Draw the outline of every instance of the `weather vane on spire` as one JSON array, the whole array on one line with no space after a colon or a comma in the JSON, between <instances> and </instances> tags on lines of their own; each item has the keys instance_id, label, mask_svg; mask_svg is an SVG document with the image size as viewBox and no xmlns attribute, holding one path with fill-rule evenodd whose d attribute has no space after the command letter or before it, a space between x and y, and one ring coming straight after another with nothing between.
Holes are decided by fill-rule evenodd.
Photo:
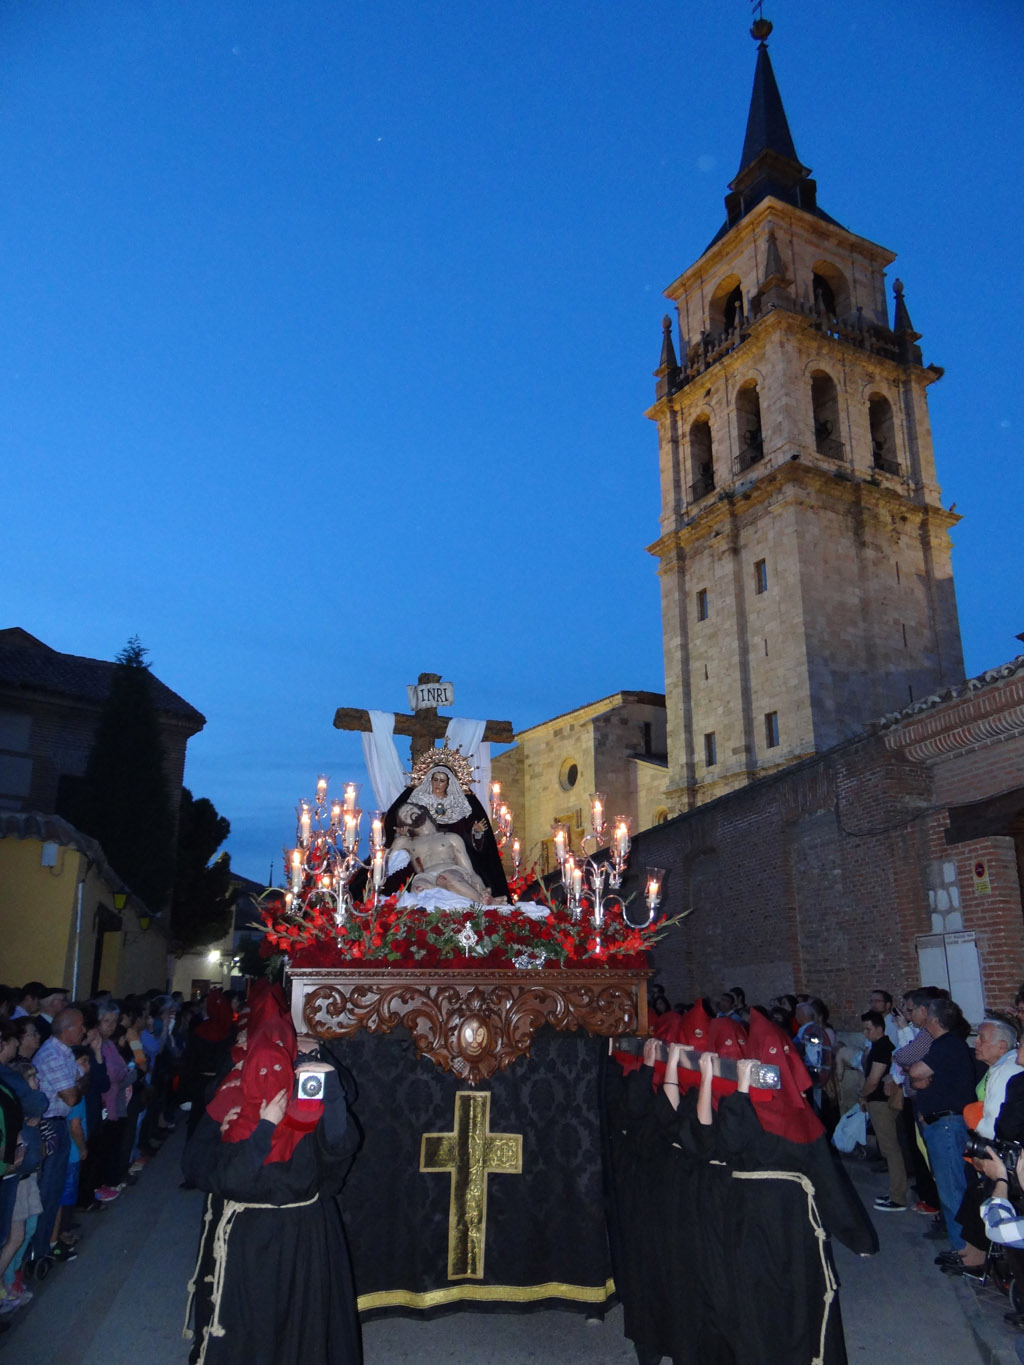
<instances>
[{"instance_id":1,"label":"weather vane on spire","mask_svg":"<svg viewBox=\"0 0 1024 1365\"><path fill-rule=\"evenodd\" d=\"M763 16L763 0L751 0L751 8L754 21L750 31L752 37L762 45L764 45L773 28L772 23Z\"/></svg>"}]
</instances>

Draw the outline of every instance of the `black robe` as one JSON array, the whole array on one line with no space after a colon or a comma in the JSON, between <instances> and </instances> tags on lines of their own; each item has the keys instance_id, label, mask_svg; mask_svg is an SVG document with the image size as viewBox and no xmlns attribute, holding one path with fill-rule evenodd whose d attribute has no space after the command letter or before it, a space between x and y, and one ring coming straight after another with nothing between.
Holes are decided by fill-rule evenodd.
<instances>
[{"instance_id":1,"label":"black robe","mask_svg":"<svg viewBox=\"0 0 1024 1365\"><path fill-rule=\"evenodd\" d=\"M727 1171L712 1162L715 1157L715 1128L697 1120L697 1089L685 1089L675 1110L662 1090L653 1091L651 1069L645 1067L625 1078L620 1089L609 1086L610 1147L612 1155L616 1237L615 1280L624 1310L624 1333L635 1345L640 1361L670 1357L675 1365L733 1365L734 1355L715 1312L713 1286L723 1267L726 1209L730 1191Z\"/></svg>"},{"instance_id":2,"label":"black robe","mask_svg":"<svg viewBox=\"0 0 1024 1365\"><path fill-rule=\"evenodd\" d=\"M362 1358L355 1293L338 1196L360 1140L359 1128L349 1115L337 1073L327 1075L324 1113L316 1128L301 1138L288 1161L264 1164L274 1133L274 1125L262 1120L248 1139L234 1143L222 1142L218 1124L204 1113L182 1159L186 1178L208 1193L194 1282L194 1337L190 1361L209 1365L253 1365L273 1361L275 1365L358 1365ZM230 1203L273 1206L234 1210ZM218 1249L226 1234L226 1252Z\"/></svg>"},{"instance_id":3,"label":"black robe","mask_svg":"<svg viewBox=\"0 0 1024 1365\"><path fill-rule=\"evenodd\" d=\"M732 1188L729 1204L729 1272L716 1286L719 1319L725 1324L738 1362L757 1360L763 1365L807 1365L820 1359L827 1365L844 1365L847 1359L838 1299L838 1280L827 1236L830 1232L858 1255L876 1253L879 1242L871 1220L824 1136L809 1143L793 1142L763 1130L748 1097L737 1093L723 1098L718 1109L718 1153L729 1165ZM810 1190L789 1176L807 1178Z\"/></svg>"}]
</instances>

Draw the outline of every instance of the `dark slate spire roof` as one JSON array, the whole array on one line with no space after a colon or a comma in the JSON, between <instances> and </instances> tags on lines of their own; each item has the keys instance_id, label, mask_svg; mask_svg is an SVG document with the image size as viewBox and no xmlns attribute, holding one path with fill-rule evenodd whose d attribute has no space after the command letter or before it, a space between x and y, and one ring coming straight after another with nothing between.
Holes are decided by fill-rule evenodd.
<instances>
[{"instance_id":1,"label":"dark slate spire roof","mask_svg":"<svg viewBox=\"0 0 1024 1365\"><path fill-rule=\"evenodd\" d=\"M662 348L659 365L659 370L669 371L678 369L678 363L673 343L671 318L666 314L662 320L663 336Z\"/></svg>"},{"instance_id":2,"label":"dark slate spire roof","mask_svg":"<svg viewBox=\"0 0 1024 1365\"><path fill-rule=\"evenodd\" d=\"M758 51L740 168L725 199L727 219L710 245L717 241L766 197L774 197L830 222L836 221L816 205L816 181L810 178L810 170L799 161L767 49L767 39L773 28L768 20L757 18L750 33L758 42Z\"/></svg>"},{"instance_id":3,"label":"dark slate spire roof","mask_svg":"<svg viewBox=\"0 0 1024 1365\"><path fill-rule=\"evenodd\" d=\"M766 41L760 41L759 45L753 87L739 172L740 174L764 151L771 150L795 163L799 163L768 52Z\"/></svg>"},{"instance_id":4,"label":"dark slate spire roof","mask_svg":"<svg viewBox=\"0 0 1024 1365\"><path fill-rule=\"evenodd\" d=\"M893 289L895 300L893 325L892 330L898 334L909 333L913 332L913 328L904 296L904 285L900 279L896 279L893 284ZM914 333L915 340L919 334Z\"/></svg>"},{"instance_id":5,"label":"dark slate spire roof","mask_svg":"<svg viewBox=\"0 0 1024 1365\"><path fill-rule=\"evenodd\" d=\"M905 363L923 364L921 348L915 344L922 337L913 328L904 296L904 285L900 279L895 279L893 286L895 300L892 330L896 337L900 359Z\"/></svg>"}]
</instances>

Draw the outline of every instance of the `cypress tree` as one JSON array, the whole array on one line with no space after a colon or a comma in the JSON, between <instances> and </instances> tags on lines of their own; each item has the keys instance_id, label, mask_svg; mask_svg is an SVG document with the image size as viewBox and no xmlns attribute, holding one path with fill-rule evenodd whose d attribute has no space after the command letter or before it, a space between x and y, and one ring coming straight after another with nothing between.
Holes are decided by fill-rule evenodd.
<instances>
[{"instance_id":1,"label":"cypress tree","mask_svg":"<svg viewBox=\"0 0 1024 1365\"><path fill-rule=\"evenodd\" d=\"M153 695L153 681L141 641L134 636L117 656L108 697L101 713L85 773L71 812L75 825L100 843L112 867L153 913L160 913L167 905L175 878L174 810L165 769L159 718Z\"/></svg>"},{"instance_id":2,"label":"cypress tree","mask_svg":"<svg viewBox=\"0 0 1024 1365\"><path fill-rule=\"evenodd\" d=\"M230 833L230 825L207 798L194 799L188 788L183 788L181 794L177 863L171 921L171 931L176 947L185 950L206 945L220 938L230 927L233 910L232 879L229 855L225 852L214 860L214 854Z\"/></svg>"}]
</instances>

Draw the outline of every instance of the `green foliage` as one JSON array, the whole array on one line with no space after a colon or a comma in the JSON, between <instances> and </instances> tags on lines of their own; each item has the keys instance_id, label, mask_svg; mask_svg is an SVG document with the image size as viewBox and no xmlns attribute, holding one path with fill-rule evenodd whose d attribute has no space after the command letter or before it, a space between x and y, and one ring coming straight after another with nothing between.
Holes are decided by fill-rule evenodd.
<instances>
[{"instance_id":1,"label":"green foliage","mask_svg":"<svg viewBox=\"0 0 1024 1365\"><path fill-rule=\"evenodd\" d=\"M100 716L84 777L75 795L69 815L78 828L99 841L112 867L155 914L161 912L167 904L174 878L173 808L164 766L164 754L158 714L153 696L153 682L142 643L134 636L118 655L108 697Z\"/></svg>"},{"instance_id":2,"label":"green foliage","mask_svg":"<svg viewBox=\"0 0 1024 1365\"><path fill-rule=\"evenodd\" d=\"M171 921L172 938L185 950L204 946L221 938L231 928L234 900L229 856L226 852L215 858L216 851L229 835L231 826L207 798L194 799L188 788L182 788L179 821L178 852Z\"/></svg>"}]
</instances>

